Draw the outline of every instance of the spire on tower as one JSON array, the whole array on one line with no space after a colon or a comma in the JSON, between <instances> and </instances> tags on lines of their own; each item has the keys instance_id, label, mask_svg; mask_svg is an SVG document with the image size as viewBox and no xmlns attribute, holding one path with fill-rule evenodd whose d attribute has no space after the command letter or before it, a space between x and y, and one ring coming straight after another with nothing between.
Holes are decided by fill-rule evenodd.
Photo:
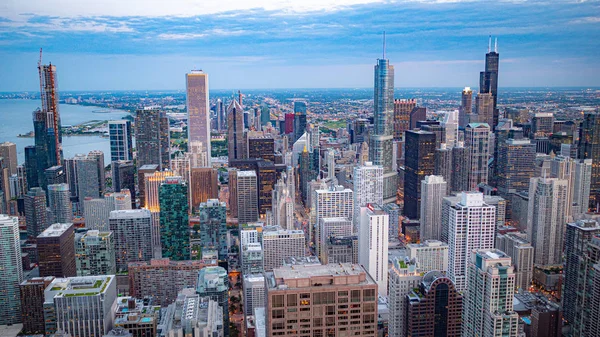
<instances>
[{"instance_id":1,"label":"spire on tower","mask_svg":"<svg viewBox=\"0 0 600 337\"><path fill-rule=\"evenodd\" d=\"M385 31L383 31L383 59L387 58L386 57L385 55L386 53L386 38Z\"/></svg>"},{"instance_id":2,"label":"spire on tower","mask_svg":"<svg viewBox=\"0 0 600 337\"><path fill-rule=\"evenodd\" d=\"M489 36L488 49L488 53L491 52L491 43L492 39L490 34Z\"/></svg>"},{"instance_id":3,"label":"spire on tower","mask_svg":"<svg viewBox=\"0 0 600 337\"><path fill-rule=\"evenodd\" d=\"M495 38L495 43L494 52L497 53L498 53L498 40L499 39Z\"/></svg>"}]
</instances>

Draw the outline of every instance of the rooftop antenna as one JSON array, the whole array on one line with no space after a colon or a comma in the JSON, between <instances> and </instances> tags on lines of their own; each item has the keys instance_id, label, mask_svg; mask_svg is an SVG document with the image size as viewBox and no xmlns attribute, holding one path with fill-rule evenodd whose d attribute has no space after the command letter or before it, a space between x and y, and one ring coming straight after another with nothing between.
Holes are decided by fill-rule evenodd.
<instances>
[{"instance_id":1,"label":"rooftop antenna","mask_svg":"<svg viewBox=\"0 0 600 337\"><path fill-rule=\"evenodd\" d=\"M498 40L499 39L495 38L495 45L494 49L495 53L498 53Z\"/></svg>"},{"instance_id":2,"label":"rooftop antenna","mask_svg":"<svg viewBox=\"0 0 600 337\"><path fill-rule=\"evenodd\" d=\"M42 48L40 48L40 51L38 64L38 68L40 68L42 63Z\"/></svg>"},{"instance_id":3,"label":"rooftop antenna","mask_svg":"<svg viewBox=\"0 0 600 337\"><path fill-rule=\"evenodd\" d=\"M488 49L488 53L491 52L491 43L492 39L490 34L489 36Z\"/></svg>"},{"instance_id":4,"label":"rooftop antenna","mask_svg":"<svg viewBox=\"0 0 600 337\"><path fill-rule=\"evenodd\" d=\"M385 57L386 49L386 35L384 30L383 33L383 59L387 58Z\"/></svg>"}]
</instances>

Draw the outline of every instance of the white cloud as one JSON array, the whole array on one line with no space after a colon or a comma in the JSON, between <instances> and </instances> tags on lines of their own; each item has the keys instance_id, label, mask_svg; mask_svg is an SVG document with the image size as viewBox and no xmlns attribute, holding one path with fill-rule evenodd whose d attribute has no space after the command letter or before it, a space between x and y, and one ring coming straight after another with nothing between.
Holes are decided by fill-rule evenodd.
<instances>
[{"instance_id":1,"label":"white cloud","mask_svg":"<svg viewBox=\"0 0 600 337\"><path fill-rule=\"evenodd\" d=\"M210 29L212 30L207 30L201 33L163 33L158 35L158 38L164 40L184 40L199 39L212 36L238 36L246 34L250 32L246 30L234 30L214 29Z\"/></svg>"},{"instance_id":2,"label":"white cloud","mask_svg":"<svg viewBox=\"0 0 600 337\"><path fill-rule=\"evenodd\" d=\"M57 31L102 33L127 33L135 31L132 28L121 22L112 24L92 19L82 20L63 18L54 18L50 19L46 22L28 22L27 20L30 16L20 16L17 20L11 21L0 22L0 29L7 28L12 30L23 29L32 29L40 31ZM19 33L26 35L29 33L21 30Z\"/></svg>"},{"instance_id":3,"label":"white cloud","mask_svg":"<svg viewBox=\"0 0 600 337\"><path fill-rule=\"evenodd\" d=\"M597 17L586 17L574 20L569 23L576 24L583 24L596 23L600 23L600 16L595 16Z\"/></svg>"}]
</instances>

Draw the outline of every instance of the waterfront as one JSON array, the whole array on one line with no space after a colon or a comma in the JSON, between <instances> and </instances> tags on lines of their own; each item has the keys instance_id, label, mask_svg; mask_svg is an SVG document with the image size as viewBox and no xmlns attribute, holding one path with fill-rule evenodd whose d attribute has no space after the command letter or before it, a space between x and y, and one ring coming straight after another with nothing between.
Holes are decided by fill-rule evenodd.
<instances>
[{"instance_id":1,"label":"waterfront","mask_svg":"<svg viewBox=\"0 0 600 337\"><path fill-rule=\"evenodd\" d=\"M24 134L33 130L32 112L42 104L39 100L26 100L0 99L0 142L8 141L17 144L17 150L18 160L21 165L24 160L24 147L30 145L34 145L34 138L22 138L17 135ZM93 120L118 120L130 114L128 112L120 110L113 110L110 112L96 113L94 112L102 109L98 107L63 104L59 104L62 125L74 125ZM79 153L87 153L92 150L100 150L104 152L105 158L105 163L110 163L110 147L108 138L103 138L99 136L71 136L69 137L63 137L63 150L65 158L70 158Z\"/></svg>"}]
</instances>

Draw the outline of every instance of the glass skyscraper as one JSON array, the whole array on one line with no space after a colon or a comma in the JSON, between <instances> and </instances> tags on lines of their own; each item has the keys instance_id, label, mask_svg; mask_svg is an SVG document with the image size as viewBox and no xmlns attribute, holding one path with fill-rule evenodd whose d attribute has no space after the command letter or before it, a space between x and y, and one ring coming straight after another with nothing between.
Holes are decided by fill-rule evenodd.
<instances>
[{"instance_id":1,"label":"glass skyscraper","mask_svg":"<svg viewBox=\"0 0 600 337\"><path fill-rule=\"evenodd\" d=\"M188 211L189 207L188 196L188 187L181 177L167 177L164 182L159 186L160 214L160 238L162 249L162 257L174 260L190 260L190 234L188 220Z\"/></svg>"},{"instance_id":2,"label":"glass skyscraper","mask_svg":"<svg viewBox=\"0 0 600 337\"><path fill-rule=\"evenodd\" d=\"M210 136L210 118L209 95L208 75L201 70L194 70L186 74L186 102L188 114L188 143L201 144L201 151L204 152L207 162L207 166L210 166L211 151Z\"/></svg>"}]
</instances>

